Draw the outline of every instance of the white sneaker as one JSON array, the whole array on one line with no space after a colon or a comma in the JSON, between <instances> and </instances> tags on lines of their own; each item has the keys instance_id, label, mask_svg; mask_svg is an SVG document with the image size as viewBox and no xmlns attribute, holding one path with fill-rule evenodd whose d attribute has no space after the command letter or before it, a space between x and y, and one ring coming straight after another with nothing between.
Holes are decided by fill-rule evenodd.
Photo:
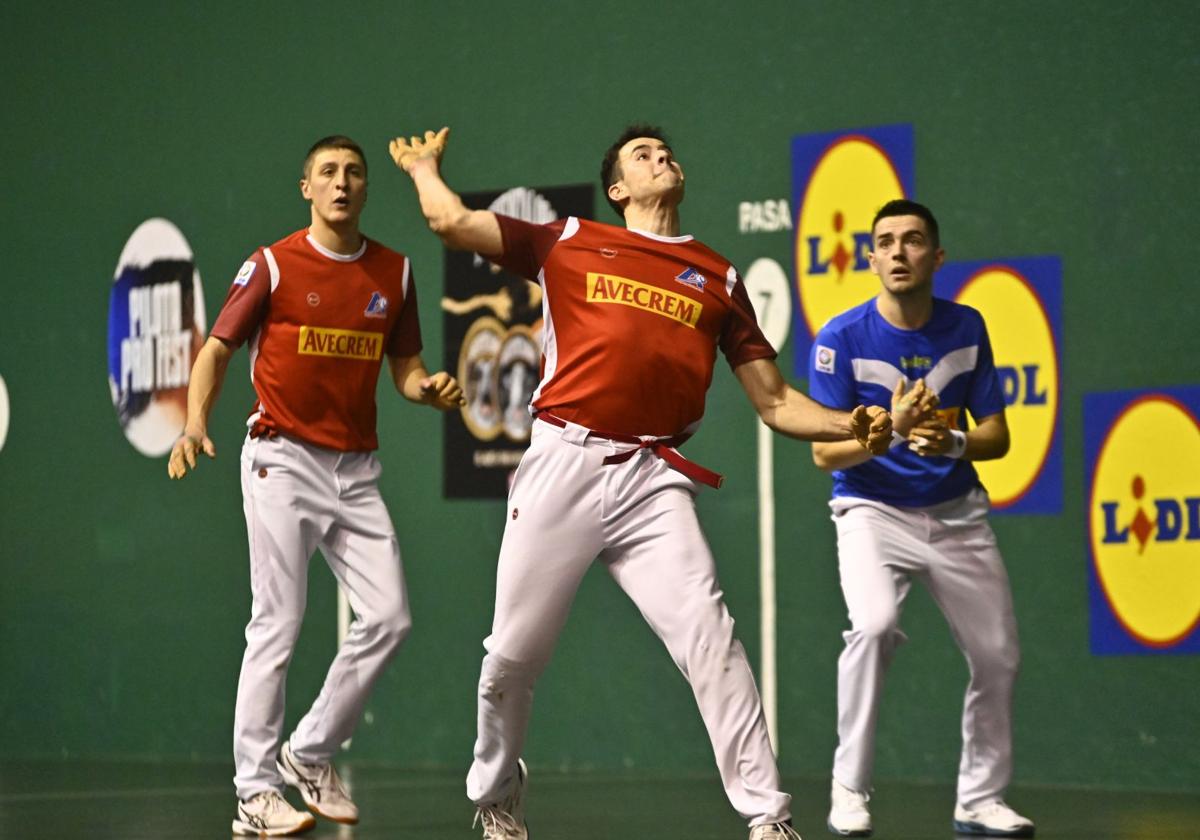
<instances>
[{"instance_id":1,"label":"white sneaker","mask_svg":"<svg viewBox=\"0 0 1200 840\"><path fill-rule=\"evenodd\" d=\"M844 786L834 779L831 786L831 807L826 825L832 834L845 837L869 837L872 833L872 823L867 804L870 795L852 790Z\"/></svg>"},{"instance_id":2,"label":"white sneaker","mask_svg":"<svg viewBox=\"0 0 1200 840\"><path fill-rule=\"evenodd\" d=\"M1001 800L996 799L969 810L961 805L956 805L953 822L953 827L956 832L962 834L998 837L1033 837L1035 829L1034 823L1014 810Z\"/></svg>"},{"instance_id":3,"label":"white sneaker","mask_svg":"<svg viewBox=\"0 0 1200 840\"><path fill-rule=\"evenodd\" d=\"M298 760L291 751L290 742L284 742L276 766L286 783L298 789L308 809L327 819L344 824L356 824L359 818L358 810L332 764L306 764Z\"/></svg>"},{"instance_id":4,"label":"white sneaker","mask_svg":"<svg viewBox=\"0 0 1200 840\"><path fill-rule=\"evenodd\" d=\"M311 829L315 824L315 820L311 814L294 809L277 790L269 790L257 794L245 801L239 801L236 818L232 821L232 830L234 834L264 837L269 837L293 835Z\"/></svg>"},{"instance_id":5,"label":"white sneaker","mask_svg":"<svg viewBox=\"0 0 1200 840\"><path fill-rule=\"evenodd\" d=\"M505 799L495 805L478 807L471 828L481 823L483 832L483 840L528 840L529 834L524 817L524 796L528 783L528 771L524 761L518 758L518 777L513 792Z\"/></svg>"},{"instance_id":6,"label":"white sneaker","mask_svg":"<svg viewBox=\"0 0 1200 840\"><path fill-rule=\"evenodd\" d=\"M752 827L748 840L803 840L788 821Z\"/></svg>"}]
</instances>

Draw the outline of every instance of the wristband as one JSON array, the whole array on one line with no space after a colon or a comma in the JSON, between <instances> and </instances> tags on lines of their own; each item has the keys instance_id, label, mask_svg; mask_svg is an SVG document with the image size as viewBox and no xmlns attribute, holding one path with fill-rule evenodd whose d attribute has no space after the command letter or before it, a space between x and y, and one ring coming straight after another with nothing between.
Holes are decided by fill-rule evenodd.
<instances>
[{"instance_id":1,"label":"wristband","mask_svg":"<svg viewBox=\"0 0 1200 840\"><path fill-rule=\"evenodd\" d=\"M965 455L967 442L966 433L958 429L949 429L952 438L951 449L945 453L946 457L957 459L961 459Z\"/></svg>"},{"instance_id":2,"label":"wristband","mask_svg":"<svg viewBox=\"0 0 1200 840\"><path fill-rule=\"evenodd\" d=\"M904 436L894 430L892 431L892 440L889 446L889 449L906 444L909 442Z\"/></svg>"}]
</instances>

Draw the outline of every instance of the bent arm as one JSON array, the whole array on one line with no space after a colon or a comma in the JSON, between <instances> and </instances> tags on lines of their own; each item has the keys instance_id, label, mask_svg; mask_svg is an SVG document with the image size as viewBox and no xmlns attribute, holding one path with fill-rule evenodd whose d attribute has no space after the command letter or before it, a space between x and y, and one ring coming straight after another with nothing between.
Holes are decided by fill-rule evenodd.
<instances>
[{"instance_id":1,"label":"bent arm","mask_svg":"<svg viewBox=\"0 0 1200 840\"><path fill-rule=\"evenodd\" d=\"M426 159L416 163L409 170L424 214L431 230L451 249L473 251L485 257L499 256L503 249L503 242L498 221L492 211L472 210L464 205L461 199L442 179L436 162Z\"/></svg>"},{"instance_id":2,"label":"bent arm","mask_svg":"<svg viewBox=\"0 0 1200 840\"><path fill-rule=\"evenodd\" d=\"M1008 453L1010 446L1010 435L1004 411L979 419L976 426L967 433L967 445L963 458L974 461L999 459Z\"/></svg>"},{"instance_id":3,"label":"bent arm","mask_svg":"<svg viewBox=\"0 0 1200 840\"><path fill-rule=\"evenodd\" d=\"M958 457L967 460L980 461L1000 458L1009 451L1010 437L1005 415L1003 411L979 419L975 428L965 433L960 430L951 430L943 421L927 423L914 428L910 436L915 451L922 456L952 455L955 445L954 434L965 437L965 446Z\"/></svg>"},{"instance_id":4,"label":"bent arm","mask_svg":"<svg viewBox=\"0 0 1200 840\"><path fill-rule=\"evenodd\" d=\"M429 405L443 412L462 405L464 400L461 388L456 380L445 372L429 374L419 354L408 356L398 357L388 356L389 368L397 391L406 399L413 403Z\"/></svg>"},{"instance_id":5,"label":"bent arm","mask_svg":"<svg viewBox=\"0 0 1200 840\"><path fill-rule=\"evenodd\" d=\"M839 441L835 442L814 442L812 448L813 460L815 465L824 472L831 472L837 470L844 470L866 462L873 457L873 453L865 449L855 441Z\"/></svg>"},{"instance_id":6,"label":"bent arm","mask_svg":"<svg viewBox=\"0 0 1200 840\"><path fill-rule=\"evenodd\" d=\"M865 452L855 437L851 421L851 413L826 408L786 383L774 362L769 359L759 359L740 365L734 372L759 416L767 426L775 431L797 439L815 441L847 441L849 445Z\"/></svg>"},{"instance_id":7,"label":"bent arm","mask_svg":"<svg viewBox=\"0 0 1200 840\"><path fill-rule=\"evenodd\" d=\"M450 189L440 175L440 162L448 142L449 128L444 128L438 132L426 131L423 140L415 136L407 140L399 137L392 140L389 149L396 165L409 174L417 191L421 209L432 231L451 249L473 251L485 257L494 257L502 254L503 242L499 224L492 212L467 208L457 193Z\"/></svg>"},{"instance_id":8,"label":"bent arm","mask_svg":"<svg viewBox=\"0 0 1200 840\"><path fill-rule=\"evenodd\" d=\"M421 381L429 376L421 356L417 355L398 357L387 356L393 381L397 390L406 400L416 403L422 403L422 396Z\"/></svg>"}]
</instances>

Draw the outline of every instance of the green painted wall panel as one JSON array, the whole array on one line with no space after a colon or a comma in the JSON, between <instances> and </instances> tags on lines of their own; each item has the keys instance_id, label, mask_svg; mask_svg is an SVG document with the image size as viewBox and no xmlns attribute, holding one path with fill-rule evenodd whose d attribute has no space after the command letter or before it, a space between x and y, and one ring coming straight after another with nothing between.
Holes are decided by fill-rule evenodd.
<instances>
[{"instance_id":1,"label":"green painted wall panel","mask_svg":"<svg viewBox=\"0 0 1200 840\"><path fill-rule=\"evenodd\" d=\"M1200 382L1193 273L1200 254L1193 231L1200 141L1200 11L1191 3L1016 2L985 7L946 3L563 3L552 6L434 2L163 5L135 1L113 8L31 3L8 11L0 45L6 130L0 138L5 178L0 366L13 409L0 465L0 755L226 756L248 595L245 538L235 466L250 393L245 353L236 358L211 426L220 457L181 484L167 482L164 462L137 455L118 429L104 377L109 278L126 238L143 219L162 214L181 228L197 256L210 322L245 254L307 222L296 188L301 154L318 135L344 131L366 145L372 168L366 232L412 255L421 291L428 363L439 364L441 247L420 220L410 187L385 157L390 134L453 125L447 177L461 191L594 179L603 149L627 121L647 119L667 125L690 180L683 225L742 266L765 255L791 269L790 234L738 234L737 202L790 196L789 138L800 133L903 122L915 126L917 195L939 213L949 259L1059 254L1064 264L1063 428L1066 502L1062 516L995 518L1012 577L1025 654L1016 702L1019 781L1198 789L1200 754L1194 723L1200 664L1196 657L1094 658L1087 652L1081 395L1088 391ZM380 684L352 751L363 759L465 767L473 738L474 687L490 614L503 505L440 500L439 419L381 390L382 486L400 533L416 623L412 637ZM539 687L528 754L533 762L571 767L657 767L708 772L712 756L687 688L660 645L601 569L588 576L553 663ZM779 571L782 764L787 773L827 773L834 742L835 664L844 623L824 477L812 467L806 444L776 442ZM880 776L951 778L957 763L959 710L966 671L938 613L918 589L904 617L912 643L901 650L887 688L878 749ZM741 637L758 662L755 418L730 373L719 369L691 456L727 474L727 487L698 501ZM293 723L317 688L334 645L333 581L318 557L313 564L309 616L292 669L288 708Z\"/></svg>"}]
</instances>

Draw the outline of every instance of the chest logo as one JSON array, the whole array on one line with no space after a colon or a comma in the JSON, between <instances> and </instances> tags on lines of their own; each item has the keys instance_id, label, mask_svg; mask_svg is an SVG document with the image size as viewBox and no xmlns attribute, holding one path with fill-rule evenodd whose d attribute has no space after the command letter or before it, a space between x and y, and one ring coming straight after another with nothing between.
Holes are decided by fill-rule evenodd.
<instances>
[{"instance_id":1,"label":"chest logo","mask_svg":"<svg viewBox=\"0 0 1200 840\"><path fill-rule=\"evenodd\" d=\"M914 355L910 357L902 356L900 360L902 369L929 369L933 367L933 362L931 357L918 355Z\"/></svg>"},{"instance_id":2,"label":"chest logo","mask_svg":"<svg viewBox=\"0 0 1200 840\"><path fill-rule=\"evenodd\" d=\"M383 334L379 333L306 326L300 326L298 349L298 353L302 355L326 356L350 359L375 360L381 358L383 343Z\"/></svg>"},{"instance_id":3,"label":"chest logo","mask_svg":"<svg viewBox=\"0 0 1200 840\"><path fill-rule=\"evenodd\" d=\"M378 318L387 318L388 299L379 292L374 292L364 312L365 317Z\"/></svg>"},{"instance_id":4,"label":"chest logo","mask_svg":"<svg viewBox=\"0 0 1200 840\"><path fill-rule=\"evenodd\" d=\"M702 291L707 282L706 278L692 267L688 267L673 279L679 282Z\"/></svg>"},{"instance_id":5,"label":"chest logo","mask_svg":"<svg viewBox=\"0 0 1200 840\"><path fill-rule=\"evenodd\" d=\"M318 306L320 303L320 298L318 294L314 292L309 292L306 298L306 301L309 306L314 307Z\"/></svg>"},{"instance_id":6,"label":"chest logo","mask_svg":"<svg viewBox=\"0 0 1200 840\"><path fill-rule=\"evenodd\" d=\"M701 302L685 296L676 294L664 289L626 278L589 272L586 279L586 299L589 303L618 304L636 308L671 319L694 329L699 320L703 307Z\"/></svg>"},{"instance_id":7,"label":"chest logo","mask_svg":"<svg viewBox=\"0 0 1200 840\"><path fill-rule=\"evenodd\" d=\"M610 259L615 258L618 254L618 250L606 247L603 247L599 249L600 256Z\"/></svg>"}]
</instances>

